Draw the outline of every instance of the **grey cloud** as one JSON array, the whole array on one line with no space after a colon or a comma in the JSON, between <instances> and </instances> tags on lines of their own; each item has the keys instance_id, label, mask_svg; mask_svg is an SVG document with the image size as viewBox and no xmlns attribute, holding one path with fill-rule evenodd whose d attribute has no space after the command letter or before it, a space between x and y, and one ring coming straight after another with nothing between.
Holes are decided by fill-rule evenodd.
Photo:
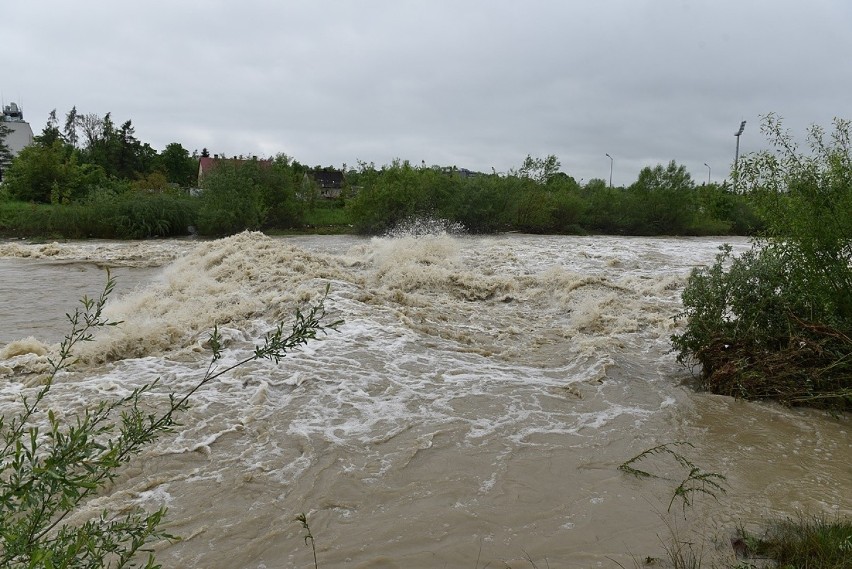
<instances>
[{"instance_id":1,"label":"grey cloud","mask_svg":"<svg viewBox=\"0 0 852 569\"><path fill-rule=\"evenodd\" d=\"M852 8L840 2L624 0L573 2L485 0L413 2L388 0L293 2L149 2L132 4L87 0L72 3L47 1L20 3L0 24L0 33L11 57L0 86L5 101L21 98L28 118L38 132L52 107L62 114L75 104L80 112L112 113L117 121L132 119L138 137L160 149L174 140L191 149L207 148L229 154L289 154L308 164L354 164L357 159L384 164L395 158L501 171L518 166L526 154L557 154L567 172L578 179L609 176L609 152L615 159L614 183L632 183L641 167L674 159L686 165L697 180L706 179L705 161L712 165L714 180L723 180L733 159L734 131L741 120L748 120L742 151L761 148L758 115L776 110L798 134L810 123L827 124L833 116L852 116L848 95L852 80L844 71L852 43Z\"/></svg>"}]
</instances>

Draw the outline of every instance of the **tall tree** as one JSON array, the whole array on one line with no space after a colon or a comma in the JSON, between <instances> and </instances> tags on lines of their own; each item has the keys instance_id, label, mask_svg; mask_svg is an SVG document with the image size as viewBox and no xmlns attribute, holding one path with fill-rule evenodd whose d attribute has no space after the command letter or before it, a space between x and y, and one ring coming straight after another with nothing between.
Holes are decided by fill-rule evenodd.
<instances>
[{"instance_id":1,"label":"tall tree","mask_svg":"<svg viewBox=\"0 0 852 569\"><path fill-rule=\"evenodd\" d=\"M195 184L195 178L197 174L197 164L196 160L190 157L189 152L176 142L167 145L163 151L159 156L159 162L164 171L169 182L178 184L182 187L189 187Z\"/></svg>"},{"instance_id":2,"label":"tall tree","mask_svg":"<svg viewBox=\"0 0 852 569\"><path fill-rule=\"evenodd\" d=\"M35 137L35 142L43 146L52 146L54 142L61 139L61 134L58 125L56 114L56 109L53 109L49 114L47 122L40 135Z\"/></svg>"},{"instance_id":3,"label":"tall tree","mask_svg":"<svg viewBox=\"0 0 852 569\"><path fill-rule=\"evenodd\" d=\"M76 122L82 131L85 141L85 149L90 150L101 140L103 131L103 120L97 114L91 113L81 115L76 115Z\"/></svg>"},{"instance_id":4,"label":"tall tree","mask_svg":"<svg viewBox=\"0 0 852 569\"><path fill-rule=\"evenodd\" d=\"M630 188L634 207L630 208L630 217L636 221L630 231L642 233L649 232L654 233L683 234L693 221L695 194L695 184L685 167L671 160L665 168L659 164L652 168L646 167L641 170L637 180Z\"/></svg>"},{"instance_id":5,"label":"tall tree","mask_svg":"<svg viewBox=\"0 0 852 569\"><path fill-rule=\"evenodd\" d=\"M519 170L520 177L531 179L538 183L545 184L551 180L559 171L561 164L555 155L548 155L545 159L537 158L533 158L528 154Z\"/></svg>"},{"instance_id":6,"label":"tall tree","mask_svg":"<svg viewBox=\"0 0 852 569\"><path fill-rule=\"evenodd\" d=\"M129 179L134 178L137 172L141 170L140 152L141 146L135 135L135 130L130 119L123 123L118 132L116 138L116 171L119 177Z\"/></svg>"},{"instance_id":7,"label":"tall tree","mask_svg":"<svg viewBox=\"0 0 852 569\"><path fill-rule=\"evenodd\" d=\"M66 116L66 120L63 132L66 142L72 145L72 147L76 148L78 144L78 137L77 130L79 122L76 106L73 106Z\"/></svg>"},{"instance_id":8,"label":"tall tree","mask_svg":"<svg viewBox=\"0 0 852 569\"><path fill-rule=\"evenodd\" d=\"M695 184L690 175L687 171L685 165L679 165L672 159L665 168L660 164L652 168L646 167L641 170L637 181L634 185L634 189L646 191L682 191L694 189Z\"/></svg>"}]
</instances>

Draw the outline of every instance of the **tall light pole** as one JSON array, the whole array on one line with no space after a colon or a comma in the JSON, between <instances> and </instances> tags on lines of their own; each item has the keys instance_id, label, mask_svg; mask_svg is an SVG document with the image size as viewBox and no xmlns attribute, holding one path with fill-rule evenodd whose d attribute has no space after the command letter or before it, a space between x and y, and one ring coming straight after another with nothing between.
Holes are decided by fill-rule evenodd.
<instances>
[{"instance_id":1,"label":"tall light pole","mask_svg":"<svg viewBox=\"0 0 852 569\"><path fill-rule=\"evenodd\" d=\"M705 161L704 165L708 168L708 186L711 182L711 168Z\"/></svg>"},{"instance_id":2,"label":"tall light pole","mask_svg":"<svg viewBox=\"0 0 852 569\"><path fill-rule=\"evenodd\" d=\"M607 153L605 155L610 159L611 163L610 173L609 182L609 186L611 189L612 185L612 181L613 165L614 160L613 160L612 156Z\"/></svg>"},{"instance_id":3,"label":"tall light pole","mask_svg":"<svg viewBox=\"0 0 852 569\"><path fill-rule=\"evenodd\" d=\"M744 119L740 125L739 129L735 134L736 140L736 147L734 169L734 174L733 176L734 180L733 187L735 193L738 187L738 161L739 149L740 137L744 130L746 123Z\"/></svg>"}]
</instances>

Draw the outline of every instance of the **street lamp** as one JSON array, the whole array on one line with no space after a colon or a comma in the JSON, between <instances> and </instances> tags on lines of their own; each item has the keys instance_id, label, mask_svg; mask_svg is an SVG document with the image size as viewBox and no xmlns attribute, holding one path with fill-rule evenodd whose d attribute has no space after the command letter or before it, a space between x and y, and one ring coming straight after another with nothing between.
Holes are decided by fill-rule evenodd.
<instances>
[{"instance_id":1,"label":"street lamp","mask_svg":"<svg viewBox=\"0 0 852 569\"><path fill-rule=\"evenodd\" d=\"M739 149L740 137L744 130L746 123L744 119L740 125L739 129L735 134L736 140L736 147L734 169L734 179L733 188L735 192L737 191L738 181L738 161Z\"/></svg>"},{"instance_id":2,"label":"street lamp","mask_svg":"<svg viewBox=\"0 0 852 569\"><path fill-rule=\"evenodd\" d=\"M711 182L711 168L705 161L704 165L708 168L708 186Z\"/></svg>"},{"instance_id":3,"label":"street lamp","mask_svg":"<svg viewBox=\"0 0 852 569\"><path fill-rule=\"evenodd\" d=\"M609 182L609 186L611 189L612 185L612 181L613 165L614 160L613 160L612 156L607 153L605 155L610 159L611 163L610 173Z\"/></svg>"}]
</instances>

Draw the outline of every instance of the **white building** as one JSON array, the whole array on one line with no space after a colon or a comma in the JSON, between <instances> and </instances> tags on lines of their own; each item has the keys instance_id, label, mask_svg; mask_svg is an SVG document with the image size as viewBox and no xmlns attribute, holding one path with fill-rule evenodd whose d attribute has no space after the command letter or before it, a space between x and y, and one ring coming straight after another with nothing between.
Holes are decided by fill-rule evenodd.
<instances>
[{"instance_id":1,"label":"white building","mask_svg":"<svg viewBox=\"0 0 852 569\"><path fill-rule=\"evenodd\" d=\"M3 114L0 118L5 126L11 130L4 141L14 156L18 154L22 149L33 142L33 132L29 124L24 120L22 110L13 102L3 107Z\"/></svg>"}]
</instances>

